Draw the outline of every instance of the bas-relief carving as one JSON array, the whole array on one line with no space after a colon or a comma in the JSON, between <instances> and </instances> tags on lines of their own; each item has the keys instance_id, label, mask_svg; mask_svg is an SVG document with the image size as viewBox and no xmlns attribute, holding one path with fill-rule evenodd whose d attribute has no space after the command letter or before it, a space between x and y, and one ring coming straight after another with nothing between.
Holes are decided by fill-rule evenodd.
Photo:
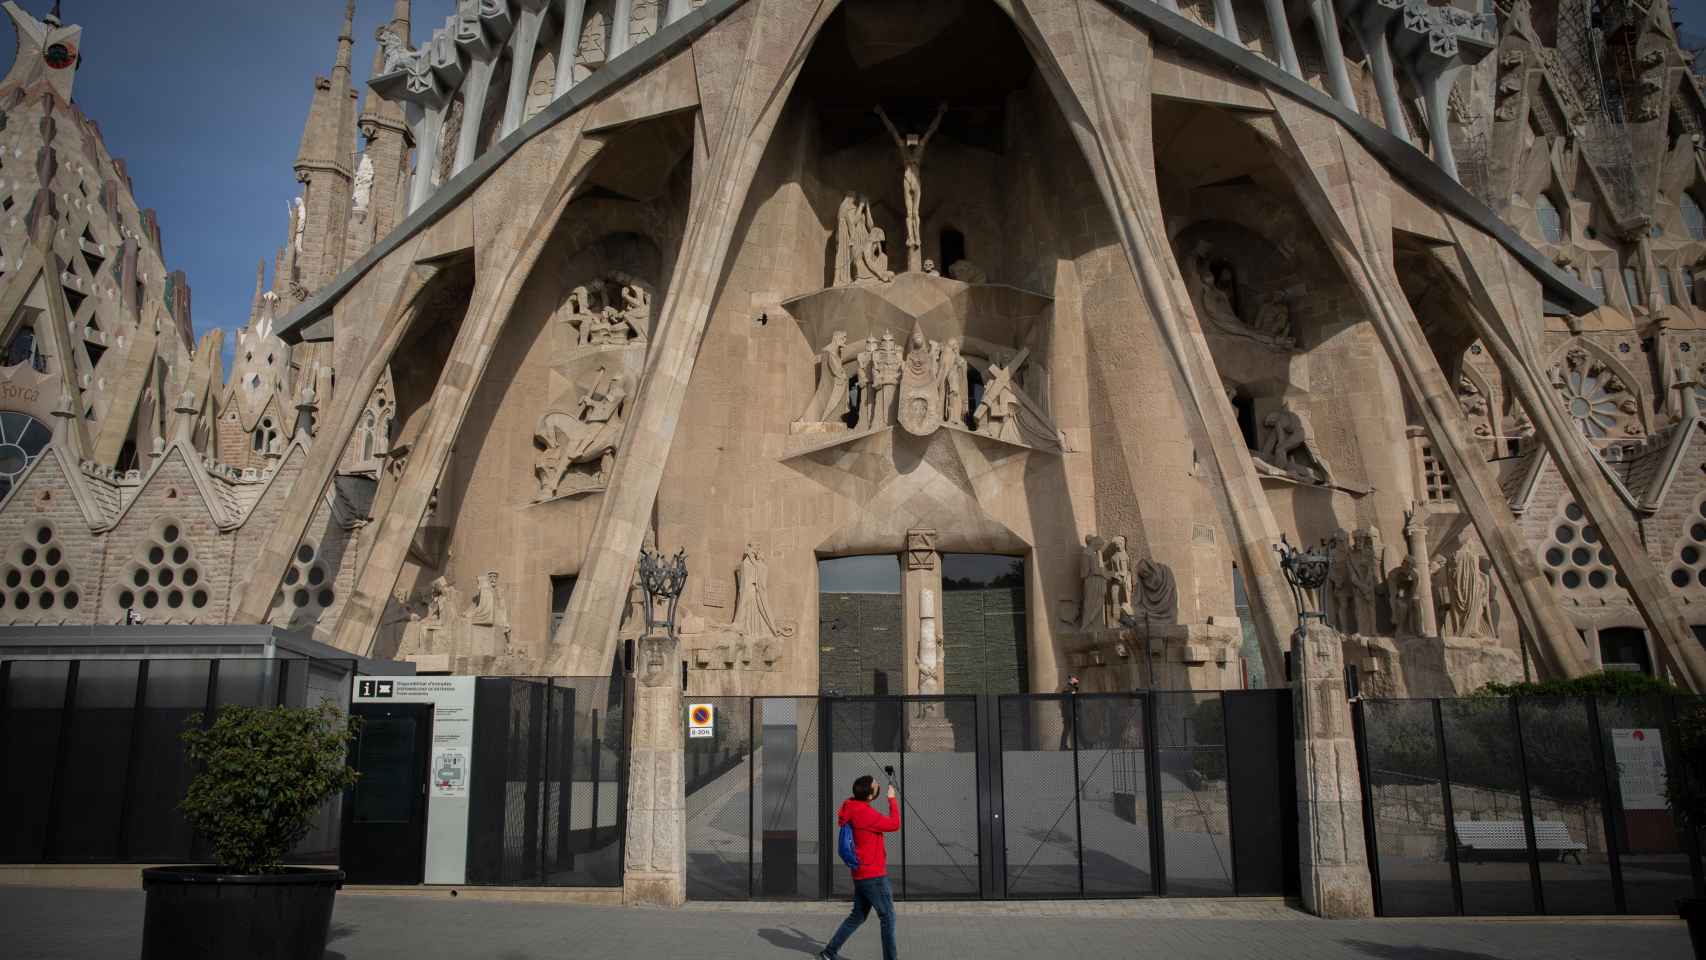
<instances>
[{"instance_id":1,"label":"bas-relief carving","mask_svg":"<svg viewBox=\"0 0 1706 960\"><path fill-rule=\"evenodd\" d=\"M1281 409L1268 414L1262 422L1263 430L1260 448L1257 452L1258 465L1265 464L1292 478L1318 484L1328 484L1332 482L1330 466L1321 452L1307 419L1288 405L1283 403Z\"/></svg>"},{"instance_id":2,"label":"bas-relief carving","mask_svg":"<svg viewBox=\"0 0 1706 960\"><path fill-rule=\"evenodd\" d=\"M1080 564L1081 598L1076 625L1078 632L1091 632L1119 627L1124 619L1142 614L1148 620L1176 622L1177 597L1171 569L1146 558L1134 568L1124 535L1108 538L1091 534L1086 536Z\"/></svg>"},{"instance_id":3,"label":"bas-relief carving","mask_svg":"<svg viewBox=\"0 0 1706 960\"><path fill-rule=\"evenodd\" d=\"M1466 536L1457 550L1448 557L1434 560L1430 568L1435 602L1440 620L1440 629L1443 636L1463 638L1489 638L1493 636L1491 617L1492 576L1481 568L1482 552L1473 536Z\"/></svg>"},{"instance_id":4,"label":"bas-relief carving","mask_svg":"<svg viewBox=\"0 0 1706 960\"><path fill-rule=\"evenodd\" d=\"M1296 344L1289 306L1284 291L1268 291L1262 295L1248 322L1242 318L1237 300L1237 276L1231 263L1216 259L1212 247L1206 242L1200 242L1187 260L1186 282L1199 312L1211 331L1252 340L1278 349L1291 350Z\"/></svg>"},{"instance_id":5,"label":"bas-relief carving","mask_svg":"<svg viewBox=\"0 0 1706 960\"><path fill-rule=\"evenodd\" d=\"M784 657L783 642L795 635L797 628L795 622L779 620L773 614L768 595L768 558L758 543L749 541L736 571L736 602L733 618L729 624L707 624L702 616L689 612L684 615L680 632L684 641L690 645L693 662L701 669L775 671Z\"/></svg>"},{"instance_id":6,"label":"bas-relief carving","mask_svg":"<svg viewBox=\"0 0 1706 960\"><path fill-rule=\"evenodd\" d=\"M498 572L489 570L479 578L473 603L464 610L461 592L446 575L438 577L431 584L428 597L424 599L411 595L394 598L408 617L397 652L397 659L430 656L447 656L451 658L498 658L509 654L511 629L506 601Z\"/></svg>"},{"instance_id":7,"label":"bas-relief carving","mask_svg":"<svg viewBox=\"0 0 1706 960\"><path fill-rule=\"evenodd\" d=\"M646 342L650 333L652 295L646 285L626 274L616 273L607 278L574 287L565 300L558 319L573 331L574 348L623 346L635 341Z\"/></svg>"},{"instance_id":8,"label":"bas-relief carving","mask_svg":"<svg viewBox=\"0 0 1706 960\"><path fill-rule=\"evenodd\" d=\"M602 366L572 412L549 412L541 416L534 433L534 446L540 452L535 462L536 502L543 501L606 488L613 465L615 450L621 438L629 389L627 376L610 373Z\"/></svg>"}]
</instances>

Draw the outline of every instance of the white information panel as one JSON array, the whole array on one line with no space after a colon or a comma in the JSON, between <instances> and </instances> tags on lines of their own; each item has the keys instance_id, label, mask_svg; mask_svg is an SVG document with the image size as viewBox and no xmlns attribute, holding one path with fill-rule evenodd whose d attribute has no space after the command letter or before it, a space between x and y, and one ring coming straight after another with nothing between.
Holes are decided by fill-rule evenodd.
<instances>
[{"instance_id":1,"label":"white information panel","mask_svg":"<svg viewBox=\"0 0 1706 960\"><path fill-rule=\"evenodd\" d=\"M1665 783L1665 759L1661 730L1649 728L1613 729L1611 735L1624 810L1667 810L1664 793Z\"/></svg>"},{"instance_id":2,"label":"white information panel","mask_svg":"<svg viewBox=\"0 0 1706 960\"><path fill-rule=\"evenodd\" d=\"M355 703L431 703L434 707L429 779L425 877L426 884L463 884L466 880L469 778L471 774L476 677L433 676L429 677L357 677Z\"/></svg>"}]
</instances>

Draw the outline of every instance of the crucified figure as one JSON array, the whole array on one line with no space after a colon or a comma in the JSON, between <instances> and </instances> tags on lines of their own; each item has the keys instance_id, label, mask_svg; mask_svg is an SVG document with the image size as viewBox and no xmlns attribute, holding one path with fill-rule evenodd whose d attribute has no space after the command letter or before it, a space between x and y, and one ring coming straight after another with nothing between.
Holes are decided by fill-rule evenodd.
<instances>
[{"instance_id":1,"label":"crucified figure","mask_svg":"<svg viewBox=\"0 0 1706 960\"><path fill-rule=\"evenodd\" d=\"M934 119L922 135L914 133L901 135L879 103L874 109L895 142L903 160L903 188L906 210L906 239L908 270L915 272L922 269L920 208L922 188L921 181L921 164L929 141L939 127L948 107L945 101L940 104Z\"/></svg>"}]
</instances>

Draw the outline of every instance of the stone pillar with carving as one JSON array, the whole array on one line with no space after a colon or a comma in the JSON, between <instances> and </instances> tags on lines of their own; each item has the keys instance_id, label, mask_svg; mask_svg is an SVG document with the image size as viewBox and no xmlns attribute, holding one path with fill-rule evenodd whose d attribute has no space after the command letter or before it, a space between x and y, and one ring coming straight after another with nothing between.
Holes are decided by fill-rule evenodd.
<instances>
[{"instance_id":1,"label":"stone pillar with carving","mask_svg":"<svg viewBox=\"0 0 1706 960\"><path fill-rule=\"evenodd\" d=\"M1292 676L1301 886L1304 909L1330 919L1369 917L1373 915L1372 892L1363 825L1362 793L1349 704L1345 685L1341 635L1319 622L1307 622L1292 634Z\"/></svg>"},{"instance_id":2,"label":"stone pillar with carving","mask_svg":"<svg viewBox=\"0 0 1706 960\"><path fill-rule=\"evenodd\" d=\"M637 644L626 837L625 842L624 903L678 908L685 902L686 866L685 860L686 820L683 699L680 690L681 663L678 638L655 633L642 637Z\"/></svg>"}]
</instances>

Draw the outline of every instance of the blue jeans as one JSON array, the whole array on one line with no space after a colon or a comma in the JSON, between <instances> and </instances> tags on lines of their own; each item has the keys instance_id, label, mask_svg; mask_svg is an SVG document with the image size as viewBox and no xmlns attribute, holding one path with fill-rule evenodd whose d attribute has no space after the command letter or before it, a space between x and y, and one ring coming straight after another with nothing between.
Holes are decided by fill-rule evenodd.
<instances>
[{"instance_id":1,"label":"blue jeans","mask_svg":"<svg viewBox=\"0 0 1706 960\"><path fill-rule=\"evenodd\" d=\"M830 957L838 957L838 951L862 924L873 907L877 911L880 923L884 960L896 960L897 954L895 939L895 918L892 894L889 878L884 876L875 878L855 881L852 909L824 950Z\"/></svg>"}]
</instances>

